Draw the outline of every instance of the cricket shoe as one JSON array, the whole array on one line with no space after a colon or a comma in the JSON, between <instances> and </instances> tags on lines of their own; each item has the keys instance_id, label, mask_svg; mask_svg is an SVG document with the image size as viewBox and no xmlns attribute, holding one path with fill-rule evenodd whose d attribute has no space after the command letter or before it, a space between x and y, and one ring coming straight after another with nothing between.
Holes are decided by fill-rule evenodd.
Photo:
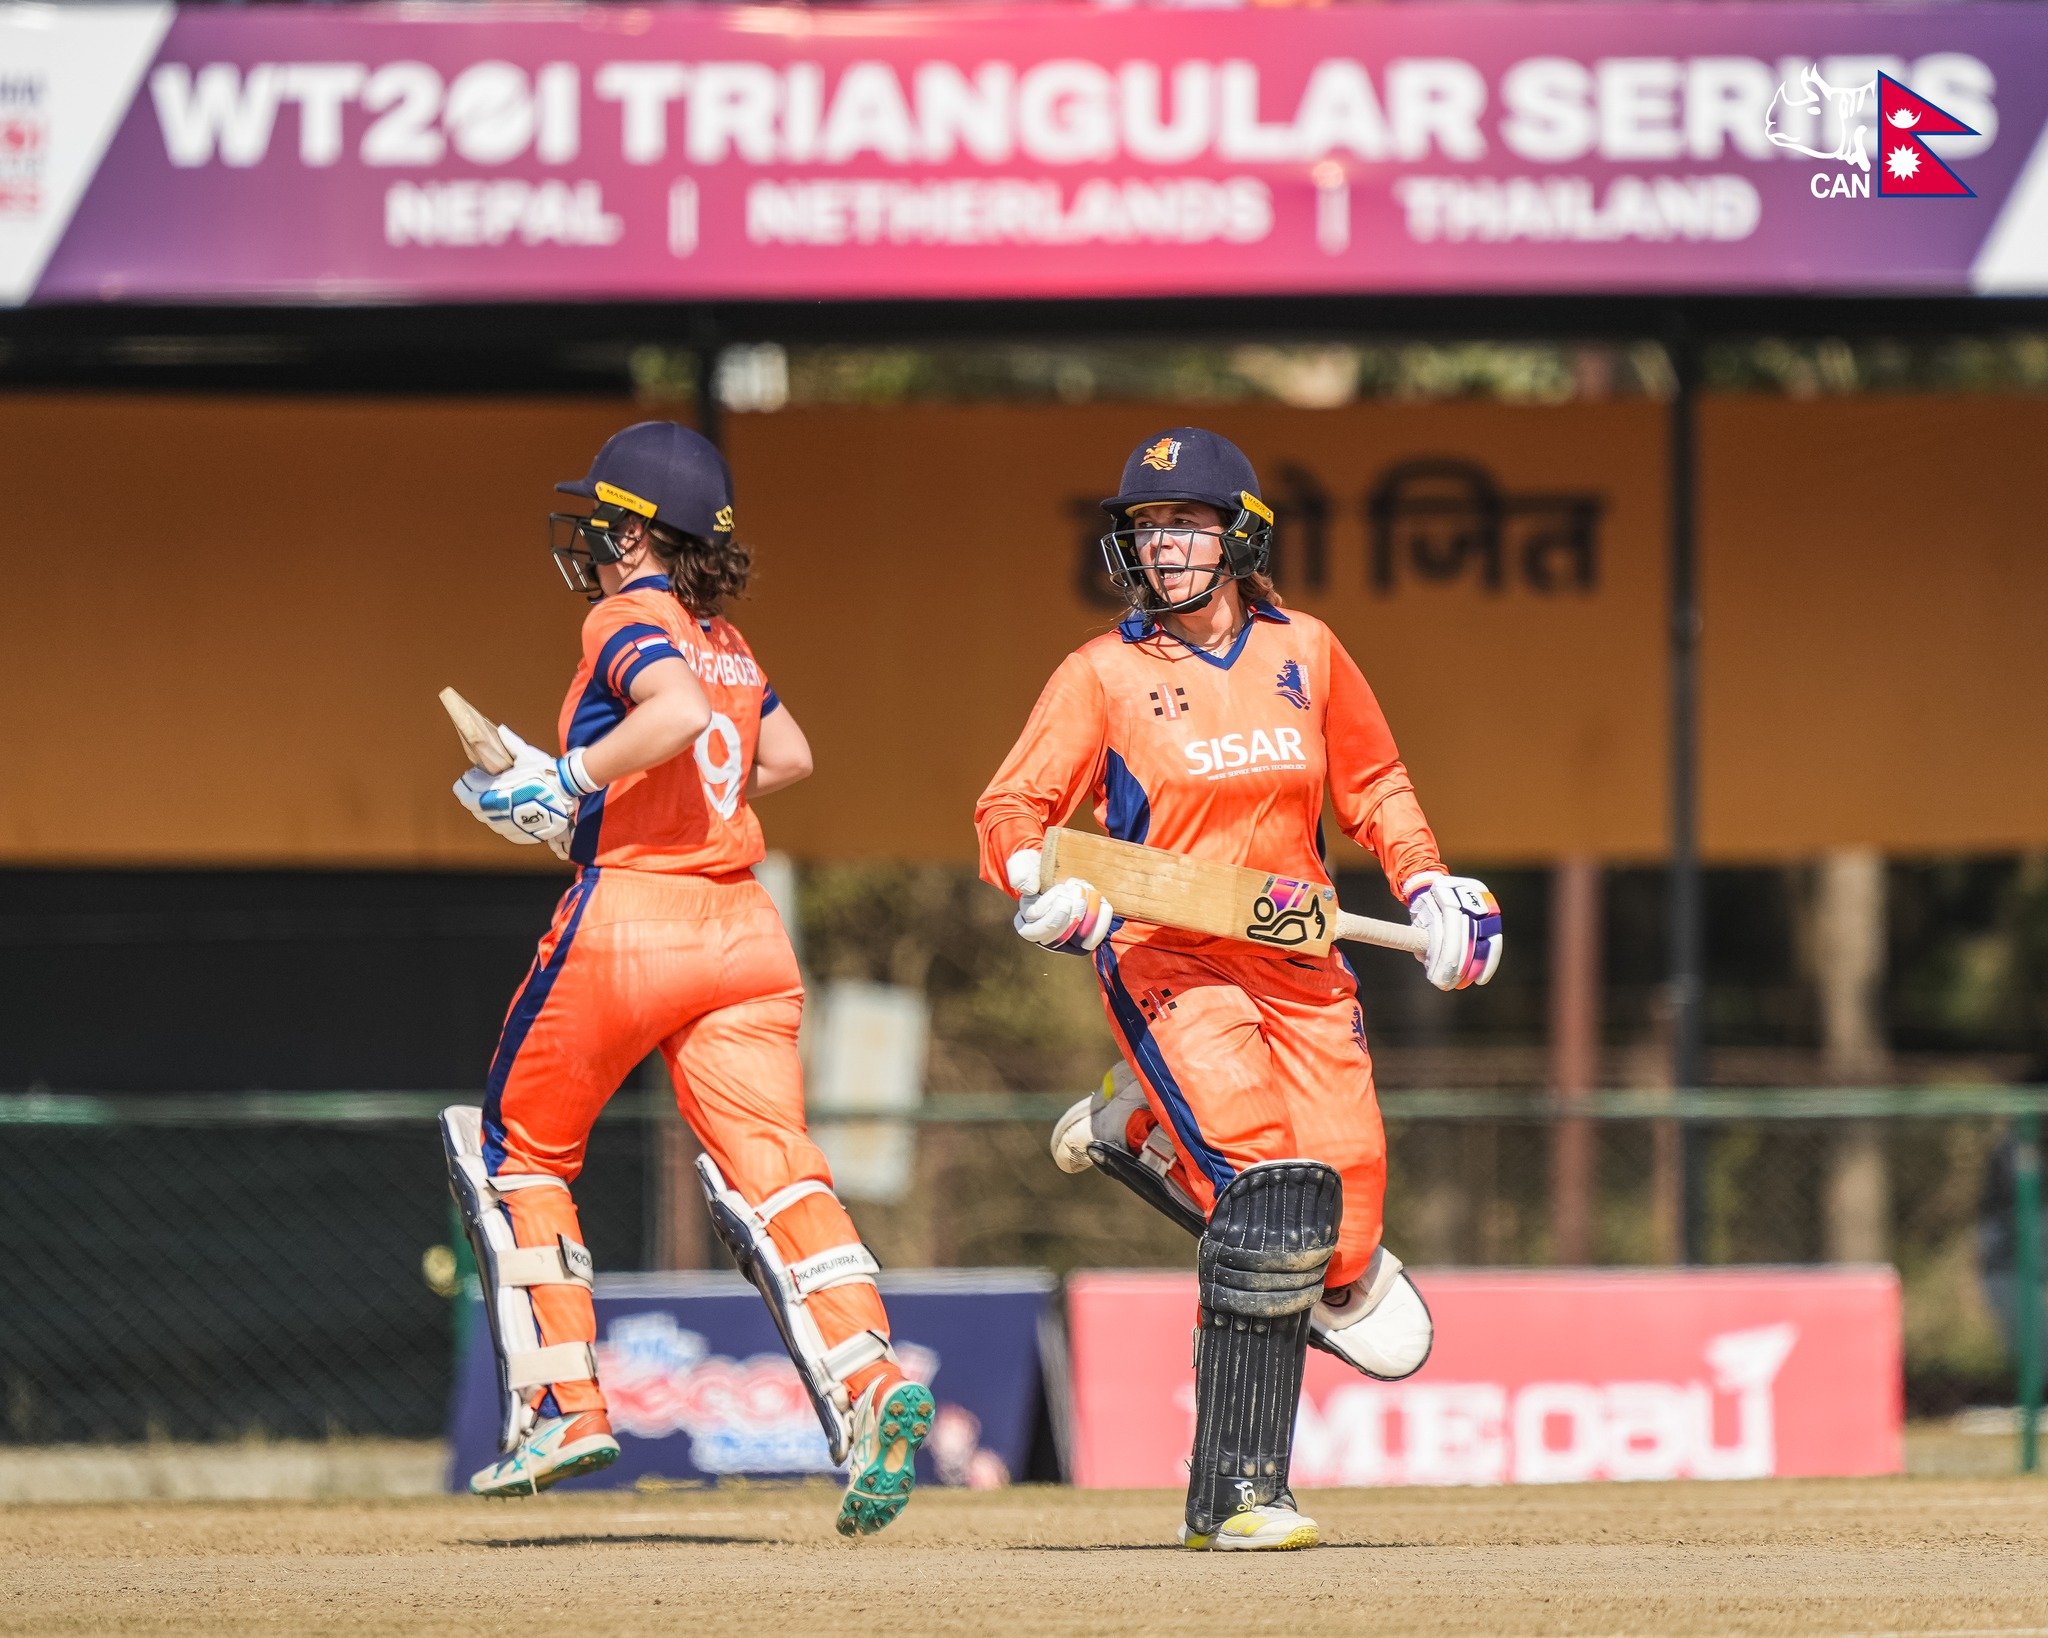
<instances>
[{"instance_id":1,"label":"cricket shoe","mask_svg":"<svg viewBox=\"0 0 2048 1638\"><path fill-rule=\"evenodd\" d=\"M1076 1102L1056 1122L1049 1147L1056 1164L1071 1175L1099 1168L1144 1198L1146 1202L1199 1237L1207 1216L1174 1174L1180 1159L1170 1132L1153 1117L1142 1087L1128 1065L1121 1060L1106 1073L1097 1092Z\"/></svg>"},{"instance_id":2,"label":"cricket shoe","mask_svg":"<svg viewBox=\"0 0 2048 1638\"><path fill-rule=\"evenodd\" d=\"M1062 1172L1079 1175L1092 1169L1088 1146L1096 1141L1131 1149L1128 1128L1131 1117L1148 1107L1143 1091L1127 1064L1120 1061L1105 1074L1096 1092L1075 1102L1056 1122L1050 1144L1052 1156Z\"/></svg>"},{"instance_id":3,"label":"cricket shoe","mask_svg":"<svg viewBox=\"0 0 2048 1638\"><path fill-rule=\"evenodd\" d=\"M1320 1545L1321 1539L1317 1524L1288 1504L1276 1502L1249 1507L1222 1520L1210 1532L1196 1532L1183 1522L1179 1532L1180 1545L1193 1550L1224 1551L1281 1551L1296 1550Z\"/></svg>"},{"instance_id":4,"label":"cricket shoe","mask_svg":"<svg viewBox=\"0 0 2048 1638\"><path fill-rule=\"evenodd\" d=\"M853 1405L849 1477L835 1528L844 1537L871 1535L886 1527L904 1510L915 1483L915 1456L930 1431L935 1405L928 1387L904 1379L883 1377L871 1384Z\"/></svg>"},{"instance_id":5,"label":"cricket shoe","mask_svg":"<svg viewBox=\"0 0 2048 1638\"><path fill-rule=\"evenodd\" d=\"M621 1451L602 1410L541 1420L513 1451L473 1475L468 1484L473 1494L501 1497L533 1495L564 1480L608 1467Z\"/></svg>"}]
</instances>

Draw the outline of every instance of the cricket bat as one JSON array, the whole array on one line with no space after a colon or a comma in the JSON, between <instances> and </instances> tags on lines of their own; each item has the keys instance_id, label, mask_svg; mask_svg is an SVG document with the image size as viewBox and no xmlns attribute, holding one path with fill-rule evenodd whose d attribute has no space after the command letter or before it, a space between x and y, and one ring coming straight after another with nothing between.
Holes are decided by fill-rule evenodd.
<instances>
[{"instance_id":1,"label":"cricket bat","mask_svg":"<svg viewBox=\"0 0 2048 1638\"><path fill-rule=\"evenodd\" d=\"M489 774L503 773L513 766L514 759L495 724L451 687L440 690L439 699L454 725L464 751L474 766ZM547 844L558 858L568 858L568 841L558 836Z\"/></svg>"},{"instance_id":2,"label":"cricket bat","mask_svg":"<svg viewBox=\"0 0 2048 1638\"><path fill-rule=\"evenodd\" d=\"M493 722L471 705L452 686L440 690L439 698L455 727L463 748L474 766L490 774L502 773L512 766L514 760Z\"/></svg>"},{"instance_id":3,"label":"cricket bat","mask_svg":"<svg viewBox=\"0 0 2048 1638\"><path fill-rule=\"evenodd\" d=\"M1426 934L1410 925L1349 914L1337 905L1334 889L1243 867L1198 861L1162 850L1056 826L1047 831L1042 849L1041 882L1045 887L1066 876L1082 878L1103 892L1117 913L1139 921L1320 956L1339 938L1420 954L1427 948Z\"/></svg>"}]
</instances>

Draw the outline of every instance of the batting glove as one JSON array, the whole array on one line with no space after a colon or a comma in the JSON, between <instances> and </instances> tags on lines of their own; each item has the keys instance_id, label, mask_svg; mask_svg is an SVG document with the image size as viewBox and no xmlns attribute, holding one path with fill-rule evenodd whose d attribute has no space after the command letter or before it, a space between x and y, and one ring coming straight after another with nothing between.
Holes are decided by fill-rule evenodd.
<instances>
[{"instance_id":1,"label":"batting glove","mask_svg":"<svg viewBox=\"0 0 2048 1638\"><path fill-rule=\"evenodd\" d=\"M1115 915L1110 904L1093 886L1077 878L1064 879L1045 891L1038 891L1041 854L1036 850L1021 850L1007 861L1006 872L1013 889L1021 895L1014 925L1021 937L1042 947L1067 953L1090 953L1104 941Z\"/></svg>"},{"instance_id":2,"label":"batting glove","mask_svg":"<svg viewBox=\"0 0 2048 1638\"><path fill-rule=\"evenodd\" d=\"M544 842L562 850L563 840L573 826L578 798L596 788L582 772L579 750L562 759L553 759L501 726L500 734L514 757L512 768L494 776L472 768L455 786L456 795L473 814L499 834L522 845Z\"/></svg>"},{"instance_id":3,"label":"batting glove","mask_svg":"<svg viewBox=\"0 0 2048 1638\"><path fill-rule=\"evenodd\" d=\"M1498 965L1504 944L1499 906L1490 891L1476 879L1449 876L1439 872L1423 872L1409 879L1403 890L1412 924L1427 934L1428 946L1419 957L1429 982L1441 990L1450 991L1488 983Z\"/></svg>"}]
</instances>

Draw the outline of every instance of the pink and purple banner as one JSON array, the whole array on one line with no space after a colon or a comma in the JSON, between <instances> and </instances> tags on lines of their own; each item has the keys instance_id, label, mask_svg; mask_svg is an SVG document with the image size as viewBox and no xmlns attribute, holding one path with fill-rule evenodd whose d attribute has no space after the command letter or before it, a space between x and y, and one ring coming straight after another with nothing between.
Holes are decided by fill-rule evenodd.
<instances>
[{"instance_id":1,"label":"pink and purple banner","mask_svg":"<svg viewBox=\"0 0 2048 1638\"><path fill-rule=\"evenodd\" d=\"M715 5L223 7L0 5L0 302L1030 297L1363 292L2048 292L2048 11L2028 5L1434 4L1223 11L1038 4L841 8Z\"/></svg>"}]
</instances>

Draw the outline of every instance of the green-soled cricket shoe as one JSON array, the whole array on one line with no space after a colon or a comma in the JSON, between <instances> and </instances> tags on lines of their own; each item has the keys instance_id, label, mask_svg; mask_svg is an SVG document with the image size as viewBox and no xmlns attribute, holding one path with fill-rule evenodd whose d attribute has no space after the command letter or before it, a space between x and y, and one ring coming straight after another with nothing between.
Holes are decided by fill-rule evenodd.
<instances>
[{"instance_id":1,"label":"green-soled cricket shoe","mask_svg":"<svg viewBox=\"0 0 2048 1638\"><path fill-rule=\"evenodd\" d=\"M915 1483L915 1455L930 1431L935 1405L929 1389L917 1383L899 1379L873 1383L854 1406L848 1485L838 1514L837 1531L845 1537L872 1535L890 1524L906 1506Z\"/></svg>"},{"instance_id":2,"label":"green-soled cricket shoe","mask_svg":"<svg viewBox=\"0 0 2048 1638\"><path fill-rule=\"evenodd\" d=\"M563 1481L610 1466L621 1452L604 1412L586 1412L542 1420L512 1452L475 1473L469 1483L473 1494L495 1497L532 1496Z\"/></svg>"}]
</instances>

